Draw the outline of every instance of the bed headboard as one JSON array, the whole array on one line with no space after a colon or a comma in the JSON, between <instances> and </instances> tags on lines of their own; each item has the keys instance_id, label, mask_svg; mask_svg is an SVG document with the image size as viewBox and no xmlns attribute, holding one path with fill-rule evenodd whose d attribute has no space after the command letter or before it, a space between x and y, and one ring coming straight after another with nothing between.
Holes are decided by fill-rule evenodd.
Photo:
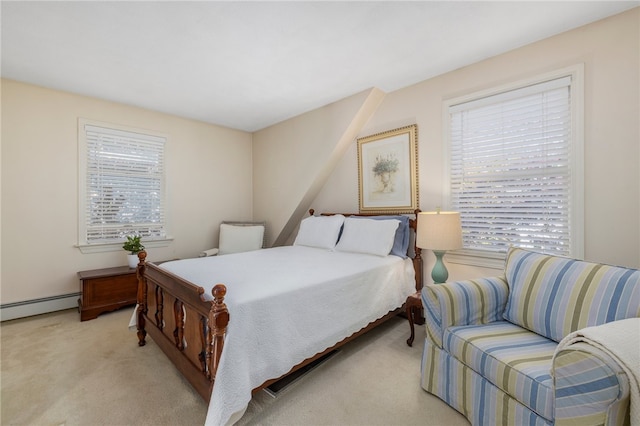
<instances>
[{"instance_id":1,"label":"bed headboard","mask_svg":"<svg viewBox=\"0 0 640 426\"><path fill-rule=\"evenodd\" d=\"M410 217L409 224L410 229L413 230L411 237L412 244L409 245L409 249L407 255L412 258L415 272L416 288L417 292L421 290L423 286L423 260L421 254L421 249L416 245L417 225L418 227L417 217L420 210L416 209L413 214L413 217ZM346 217L351 216L395 216L393 215L401 216L400 214L376 213L349 213L329 212L320 213L321 216L329 216L338 214L342 214ZM312 217L315 213L315 209L310 209L309 213Z\"/></svg>"}]
</instances>

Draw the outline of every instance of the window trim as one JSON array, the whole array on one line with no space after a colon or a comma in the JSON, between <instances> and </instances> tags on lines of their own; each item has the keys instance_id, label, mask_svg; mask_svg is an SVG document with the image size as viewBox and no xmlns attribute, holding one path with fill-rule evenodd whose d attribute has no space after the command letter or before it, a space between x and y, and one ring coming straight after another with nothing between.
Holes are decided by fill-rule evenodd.
<instances>
[{"instance_id":1,"label":"window trim","mask_svg":"<svg viewBox=\"0 0 640 426\"><path fill-rule=\"evenodd\" d=\"M82 118L78 118L78 231L76 247L83 253L87 254L122 250L123 241L103 243L88 243L86 239L87 229L87 225L85 215L85 208L87 201L86 192L87 176L86 172L87 168L87 133L84 126L90 126L99 127L133 133L137 133L165 139L165 151L169 141L169 136L161 132L137 128ZM146 248L155 248L168 246L173 240L169 231L170 227L170 221L168 207L168 194L166 180L167 160L166 155L164 164L165 174L163 181L163 198L162 202L165 213L165 238L161 239L145 240L144 244Z\"/></svg>"},{"instance_id":2,"label":"window trim","mask_svg":"<svg viewBox=\"0 0 640 426\"><path fill-rule=\"evenodd\" d=\"M556 79L571 77L571 158L572 178L571 193L573 202L571 206L571 257L579 259L584 258L584 64L580 63L571 66L498 86L443 100L442 107L443 148L444 175L443 180L443 204L449 210L451 205L450 176L450 123L449 116L450 108L455 105L468 102ZM474 249L461 249L447 253L447 262L499 269L503 269L506 253L497 253Z\"/></svg>"}]
</instances>

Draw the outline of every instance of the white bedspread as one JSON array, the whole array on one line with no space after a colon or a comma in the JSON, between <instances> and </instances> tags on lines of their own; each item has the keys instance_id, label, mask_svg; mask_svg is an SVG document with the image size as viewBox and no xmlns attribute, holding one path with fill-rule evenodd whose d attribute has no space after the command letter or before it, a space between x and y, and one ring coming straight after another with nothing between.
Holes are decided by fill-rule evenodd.
<instances>
[{"instance_id":1,"label":"white bedspread","mask_svg":"<svg viewBox=\"0 0 640 426\"><path fill-rule=\"evenodd\" d=\"M407 297L415 291L415 277L412 261L394 256L380 257L371 255L337 252L301 246L288 246L223 256L192 259L163 263L161 267L205 288L206 293L211 298L211 288L219 282L228 286L225 300L230 313L230 320L206 420L207 425L234 424L243 414L251 398L251 390L270 379L286 374L293 366L340 341L404 303Z\"/></svg>"}]
</instances>

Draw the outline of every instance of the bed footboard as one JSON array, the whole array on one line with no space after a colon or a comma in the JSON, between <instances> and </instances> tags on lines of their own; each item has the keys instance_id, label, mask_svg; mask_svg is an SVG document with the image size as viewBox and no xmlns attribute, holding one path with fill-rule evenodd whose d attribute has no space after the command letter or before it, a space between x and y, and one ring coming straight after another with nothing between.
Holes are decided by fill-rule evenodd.
<instances>
[{"instance_id":1,"label":"bed footboard","mask_svg":"<svg viewBox=\"0 0 640 426\"><path fill-rule=\"evenodd\" d=\"M195 388L205 401L209 401L219 362L223 349L226 331L229 320L229 313L225 303L226 287L218 283L212 290L213 301L204 299L204 289L194 285L146 261L147 254L143 251L138 254L139 262L137 269L138 283L137 333L139 346L145 346L147 333Z\"/></svg>"}]
</instances>

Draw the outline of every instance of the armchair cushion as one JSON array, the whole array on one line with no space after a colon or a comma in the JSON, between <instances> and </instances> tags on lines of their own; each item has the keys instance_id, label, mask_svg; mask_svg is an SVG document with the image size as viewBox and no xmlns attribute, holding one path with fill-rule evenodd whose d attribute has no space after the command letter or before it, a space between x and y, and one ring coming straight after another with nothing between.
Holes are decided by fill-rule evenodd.
<instances>
[{"instance_id":1,"label":"armchair cushion","mask_svg":"<svg viewBox=\"0 0 640 426\"><path fill-rule=\"evenodd\" d=\"M229 254L233 253L257 250L263 247L264 235L264 225L247 225L223 223L220 225L219 244L219 255Z\"/></svg>"},{"instance_id":2,"label":"armchair cushion","mask_svg":"<svg viewBox=\"0 0 640 426\"><path fill-rule=\"evenodd\" d=\"M477 372L483 377L497 387L537 414L548 419L553 418L553 380L550 374L551 362L557 343L506 321L497 321L489 324L452 327L445 332L444 349L454 357Z\"/></svg>"},{"instance_id":3,"label":"armchair cushion","mask_svg":"<svg viewBox=\"0 0 640 426\"><path fill-rule=\"evenodd\" d=\"M570 333L579 329L612 321L638 316L640 303L640 271L634 269L618 267L537 253L513 247L508 253L505 269L506 278L509 285L509 297L504 316L506 320L540 334L557 342Z\"/></svg>"}]
</instances>

